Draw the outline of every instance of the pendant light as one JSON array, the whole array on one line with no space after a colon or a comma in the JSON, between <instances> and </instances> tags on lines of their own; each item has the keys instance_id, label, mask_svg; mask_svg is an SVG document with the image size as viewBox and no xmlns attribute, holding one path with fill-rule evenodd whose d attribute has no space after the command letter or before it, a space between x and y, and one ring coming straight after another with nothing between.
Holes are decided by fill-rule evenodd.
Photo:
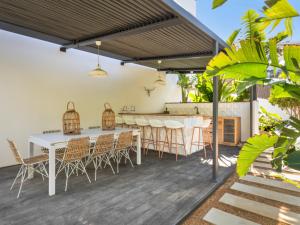
<instances>
[{"instance_id":1,"label":"pendant light","mask_svg":"<svg viewBox=\"0 0 300 225\"><path fill-rule=\"evenodd\" d=\"M154 81L156 82L153 83L164 86L165 84L166 86L166 82L163 77L160 71L160 64L163 62L160 60L158 60L158 79Z\"/></svg>"},{"instance_id":2,"label":"pendant light","mask_svg":"<svg viewBox=\"0 0 300 225\"><path fill-rule=\"evenodd\" d=\"M93 70L88 74L92 77L106 77L108 76L107 72L100 68L99 60L100 54L99 55L99 50L101 43L101 41L96 41L96 44L98 48L98 63L96 69Z\"/></svg>"}]
</instances>

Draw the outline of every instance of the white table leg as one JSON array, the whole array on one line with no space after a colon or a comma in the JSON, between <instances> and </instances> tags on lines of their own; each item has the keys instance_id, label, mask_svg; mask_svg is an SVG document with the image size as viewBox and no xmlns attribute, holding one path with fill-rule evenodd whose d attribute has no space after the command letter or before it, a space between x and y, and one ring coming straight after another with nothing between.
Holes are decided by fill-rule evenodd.
<instances>
[{"instance_id":1,"label":"white table leg","mask_svg":"<svg viewBox=\"0 0 300 225\"><path fill-rule=\"evenodd\" d=\"M34 154L34 145L31 141L30 143L29 141L28 152L29 157L32 157ZM28 179L32 179L34 176L34 172L32 168L32 167L29 166L28 169Z\"/></svg>"},{"instance_id":2,"label":"white table leg","mask_svg":"<svg viewBox=\"0 0 300 225\"><path fill-rule=\"evenodd\" d=\"M56 177L55 170L56 169L55 156L56 152L54 147L51 147L49 150L49 196L55 195L55 181Z\"/></svg>"},{"instance_id":3,"label":"white table leg","mask_svg":"<svg viewBox=\"0 0 300 225\"><path fill-rule=\"evenodd\" d=\"M136 141L137 145L136 143L137 151L137 158L136 156L137 163L136 161L137 165L141 165L141 137L140 132L138 132L137 137L137 143Z\"/></svg>"}]
</instances>

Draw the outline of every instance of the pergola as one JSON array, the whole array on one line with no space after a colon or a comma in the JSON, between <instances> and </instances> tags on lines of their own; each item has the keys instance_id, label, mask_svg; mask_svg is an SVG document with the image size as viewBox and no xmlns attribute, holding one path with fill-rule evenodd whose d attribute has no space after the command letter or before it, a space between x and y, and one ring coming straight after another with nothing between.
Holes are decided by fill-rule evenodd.
<instances>
[{"instance_id":1,"label":"pergola","mask_svg":"<svg viewBox=\"0 0 300 225\"><path fill-rule=\"evenodd\" d=\"M174 72L204 71L207 64L211 58L226 46L225 42L189 13L172 0L100 0L96 1L84 0L63 1L41 0L37 1L33 0L22 1L14 0L1 0L0 5L0 29L6 30L61 45L60 50L66 53L69 48L73 48L97 54L97 47L94 41L101 40L102 44L100 50L101 55L121 60L121 64L134 63L153 68L158 69L157 59L163 61L159 69L163 71ZM218 159L217 127L218 109L218 78L214 76L213 126L213 179L217 179Z\"/></svg>"}]
</instances>

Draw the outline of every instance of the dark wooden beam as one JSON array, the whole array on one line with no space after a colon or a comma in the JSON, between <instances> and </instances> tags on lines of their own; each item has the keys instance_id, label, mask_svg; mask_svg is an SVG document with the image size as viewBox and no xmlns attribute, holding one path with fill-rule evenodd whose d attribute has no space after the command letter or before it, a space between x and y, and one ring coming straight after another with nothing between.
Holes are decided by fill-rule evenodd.
<instances>
[{"instance_id":1,"label":"dark wooden beam","mask_svg":"<svg viewBox=\"0 0 300 225\"><path fill-rule=\"evenodd\" d=\"M162 60L167 60L167 61L171 60L188 59L194 59L209 58L213 57L213 53L211 52L198 52L200 53L177 55L160 56L143 58L138 58L131 60L125 60L120 63L123 65L126 63L131 63L144 62Z\"/></svg>"},{"instance_id":2,"label":"dark wooden beam","mask_svg":"<svg viewBox=\"0 0 300 225\"><path fill-rule=\"evenodd\" d=\"M183 72L190 73L191 71L196 72L202 72L206 70L206 68L204 67L198 67L196 68L166 68L158 69L158 71L174 72L180 72L185 73Z\"/></svg>"},{"instance_id":3,"label":"dark wooden beam","mask_svg":"<svg viewBox=\"0 0 300 225\"><path fill-rule=\"evenodd\" d=\"M68 48L78 48L82 46L85 46L93 44L97 41L104 41L111 40L131 35L134 35L142 33L149 31L153 31L154 30L168 27L180 24L181 20L178 18L169 18L171 19L162 20L158 22L147 24L142 25L137 27L124 28L123 30L106 34L96 35L93 37L84 40L74 41L68 44L63 45L63 47Z\"/></svg>"},{"instance_id":4,"label":"dark wooden beam","mask_svg":"<svg viewBox=\"0 0 300 225\"><path fill-rule=\"evenodd\" d=\"M12 24L0 21L0 29L19 34L46 41L56 44L60 45L64 45L64 44L69 42L69 40L67 40L53 36L49 35L19 26ZM114 58L120 60L129 60L130 58L119 55L102 50L100 50L100 55L106 56L107 57ZM82 47L79 49L88 52L97 54L97 49L92 47ZM66 52L66 48L62 47L60 49L61 52Z\"/></svg>"},{"instance_id":5,"label":"dark wooden beam","mask_svg":"<svg viewBox=\"0 0 300 225\"><path fill-rule=\"evenodd\" d=\"M29 29L24 27L1 21L0 22L0 29L15 33L27 36L45 41L46 41L57 44L62 45L66 43L68 43L68 41L64 39L49 35Z\"/></svg>"}]
</instances>

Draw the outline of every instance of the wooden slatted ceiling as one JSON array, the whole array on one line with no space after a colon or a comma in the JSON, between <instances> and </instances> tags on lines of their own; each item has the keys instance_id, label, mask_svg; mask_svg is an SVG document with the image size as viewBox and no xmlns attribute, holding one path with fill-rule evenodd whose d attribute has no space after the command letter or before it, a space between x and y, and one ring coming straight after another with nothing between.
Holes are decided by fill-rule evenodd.
<instances>
[{"instance_id":1,"label":"wooden slatted ceiling","mask_svg":"<svg viewBox=\"0 0 300 225\"><path fill-rule=\"evenodd\" d=\"M65 44L87 39L100 35L118 32L128 29L162 21L173 18L178 18L178 13L171 8L161 0L76 0L68 1L46 0L0 0L0 22L3 22L59 38L64 41L53 41L59 44ZM111 40L103 41L101 49L113 54L118 58L137 59L142 58L164 56L192 54L203 52L211 52L215 41L209 35L190 23L185 22L172 26L148 31ZM188 59L183 60L174 60L164 62L165 68L173 68L202 67L207 64L208 59ZM138 64L157 68L157 64L154 60L153 62L138 62ZM88 51L94 52L95 45L91 45ZM86 50L89 48L81 48Z\"/></svg>"},{"instance_id":2,"label":"wooden slatted ceiling","mask_svg":"<svg viewBox=\"0 0 300 225\"><path fill-rule=\"evenodd\" d=\"M131 58L141 58L155 56L159 56L176 55L179 51L181 55L182 54L191 54L201 52L207 52L211 51L213 45L213 41L203 38L200 39L203 41L200 42L196 32L189 34L188 42L186 42L187 27L186 29L183 24L175 26L147 32L132 36L121 37L121 38L109 41L103 41L101 49L112 52L127 56ZM93 47L97 47L94 44Z\"/></svg>"},{"instance_id":3,"label":"wooden slatted ceiling","mask_svg":"<svg viewBox=\"0 0 300 225\"><path fill-rule=\"evenodd\" d=\"M11 23L44 33L50 33L55 36L72 41L87 38L95 34L107 33L119 30L125 27L135 26L173 17L175 16L162 8L160 4L156 4L156 0L143 1L141 0L78 0L67 1L46 0L0 0L0 20ZM143 6L142 10L139 8Z\"/></svg>"}]
</instances>

